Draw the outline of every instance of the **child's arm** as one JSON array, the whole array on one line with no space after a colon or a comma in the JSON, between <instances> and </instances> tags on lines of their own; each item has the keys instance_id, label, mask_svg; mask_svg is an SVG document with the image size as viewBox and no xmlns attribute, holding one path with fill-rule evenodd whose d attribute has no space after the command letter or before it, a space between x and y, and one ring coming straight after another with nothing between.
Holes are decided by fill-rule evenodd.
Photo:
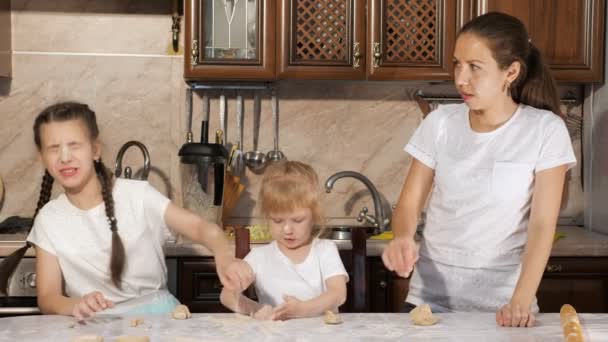
<instances>
[{"instance_id":1,"label":"child's arm","mask_svg":"<svg viewBox=\"0 0 608 342\"><path fill-rule=\"evenodd\" d=\"M223 285L228 288L243 291L253 280L253 273L246 263L234 257L234 253L222 229L217 225L206 221L199 216L187 210L170 203L165 213L165 221L168 226L176 232L185 236L192 240L201 244L210 249L215 258L218 274Z\"/></svg>"},{"instance_id":2,"label":"child's arm","mask_svg":"<svg viewBox=\"0 0 608 342\"><path fill-rule=\"evenodd\" d=\"M270 318L272 311L268 309L268 314L259 314L264 312L266 307L270 308L270 306L262 304L252 300L244 295L239 291L223 288L220 296L220 300L223 305L232 311L238 313L254 317L260 319L266 319Z\"/></svg>"},{"instance_id":3,"label":"child's arm","mask_svg":"<svg viewBox=\"0 0 608 342\"><path fill-rule=\"evenodd\" d=\"M328 278L326 281L327 290L317 297L307 301L303 301L291 296L285 296L285 302L275 308L272 319L277 320L284 320L292 318L317 316L322 314L328 310L335 310L345 302L346 298L346 276L342 275L339 275Z\"/></svg>"},{"instance_id":4,"label":"child's arm","mask_svg":"<svg viewBox=\"0 0 608 342\"><path fill-rule=\"evenodd\" d=\"M73 298L64 296L62 292L62 276L59 264L56 256L37 246L36 247L37 300L40 310L45 314L71 315L80 320L92 316L97 312L113 306L112 302L105 299L100 292L95 292L88 294L82 298Z\"/></svg>"}]
</instances>

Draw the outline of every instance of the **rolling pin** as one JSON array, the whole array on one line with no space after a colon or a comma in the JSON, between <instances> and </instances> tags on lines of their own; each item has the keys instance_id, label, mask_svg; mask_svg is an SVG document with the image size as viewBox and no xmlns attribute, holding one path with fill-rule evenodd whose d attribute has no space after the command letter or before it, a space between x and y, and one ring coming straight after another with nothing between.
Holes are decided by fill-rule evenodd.
<instances>
[{"instance_id":1,"label":"rolling pin","mask_svg":"<svg viewBox=\"0 0 608 342\"><path fill-rule=\"evenodd\" d=\"M567 342L584 342L584 339L582 330L578 316L574 307L569 304L564 304L560 310L560 318L565 340Z\"/></svg>"}]
</instances>

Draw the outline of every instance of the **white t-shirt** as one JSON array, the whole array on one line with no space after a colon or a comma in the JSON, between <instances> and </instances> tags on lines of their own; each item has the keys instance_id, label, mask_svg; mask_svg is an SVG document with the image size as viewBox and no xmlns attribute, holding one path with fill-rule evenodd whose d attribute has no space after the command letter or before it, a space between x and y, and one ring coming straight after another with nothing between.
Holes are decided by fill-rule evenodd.
<instances>
[{"instance_id":1,"label":"white t-shirt","mask_svg":"<svg viewBox=\"0 0 608 342\"><path fill-rule=\"evenodd\" d=\"M434 183L427 211L427 218L420 253L445 264L466 267L487 267L519 264L527 238L527 230L535 173L550 168L566 164L571 168L576 162L569 135L564 121L552 112L524 105L520 105L510 120L492 132L477 133L470 128L468 114L469 108L464 104L442 106L427 116L404 149L412 156L435 171Z\"/></svg>"},{"instance_id":2,"label":"white t-shirt","mask_svg":"<svg viewBox=\"0 0 608 342\"><path fill-rule=\"evenodd\" d=\"M576 162L568 132L563 120L551 112L521 104L508 122L491 132L479 133L470 128L467 104L440 106L424 120L405 148L413 157L434 170L434 184L428 206L426 223L420 248L420 260L416 265L411 280L407 301L417 305L425 302L430 303L434 311L495 311L508 302L513 292L521 270L521 259L527 239L527 230L535 173L564 164L571 168ZM531 310L538 311L535 301Z\"/></svg>"},{"instance_id":3,"label":"white t-shirt","mask_svg":"<svg viewBox=\"0 0 608 342\"><path fill-rule=\"evenodd\" d=\"M326 291L326 280L335 276L344 275L348 282L348 275L340 258L337 247L333 241L314 238L309 254L302 263L295 264L281 252L276 241L273 241L267 245L252 249L244 259L251 267L256 275L254 285L260 303L275 306L284 302L283 295L293 296L303 301L313 299Z\"/></svg>"},{"instance_id":4,"label":"white t-shirt","mask_svg":"<svg viewBox=\"0 0 608 342\"><path fill-rule=\"evenodd\" d=\"M164 215L170 201L147 182L138 180L116 179L113 191L113 197L119 235L125 247L126 263L122 278L122 291L112 284L109 264L111 255L111 241L112 235L103 203L89 210L82 210L74 206L63 193L55 199L48 202L40 211L35 220L33 228L27 240L57 257L65 283L65 293L71 297L80 297L93 291L101 291L108 300L119 303L145 295L161 289L166 289L167 272L162 245L173 235L164 222Z\"/></svg>"}]
</instances>

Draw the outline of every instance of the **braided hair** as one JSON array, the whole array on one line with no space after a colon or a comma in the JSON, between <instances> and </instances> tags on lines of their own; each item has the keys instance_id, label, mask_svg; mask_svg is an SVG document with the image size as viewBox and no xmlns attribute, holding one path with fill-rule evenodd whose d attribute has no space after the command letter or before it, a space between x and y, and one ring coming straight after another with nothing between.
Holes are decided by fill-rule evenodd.
<instances>
[{"instance_id":1,"label":"braided hair","mask_svg":"<svg viewBox=\"0 0 608 342\"><path fill-rule=\"evenodd\" d=\"M94 161L94 168L101 185L106 214L112 236L112 249L110 261L111 280L117 288L121 289L121 278L125 263L125 251L124 246L117 231L117 222L114 211L114 203L112 192L113 185L111 172L104 165L101 159ZM46 107L37 117L34 124L34 139L39 152L41 148L41 125L53 122L60 122L72 120L82 120L86 126L91 140L96 140L99 134L95 113L85 104L73 102L63 102ZM0 264L0 293L7 293L9 279L12 275L31 244L27 241L25 246L20 248L4 259ZM41 186L40 194L34 218L38 215L39 211L50 199L54 179L46 169Z\"/></svg>"}]
</instances>

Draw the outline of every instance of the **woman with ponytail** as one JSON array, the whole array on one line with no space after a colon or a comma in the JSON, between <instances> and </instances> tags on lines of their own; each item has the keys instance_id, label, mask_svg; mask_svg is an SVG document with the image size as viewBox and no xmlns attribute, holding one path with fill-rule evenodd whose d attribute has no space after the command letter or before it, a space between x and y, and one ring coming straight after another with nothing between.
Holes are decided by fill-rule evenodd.
<instances>
[{"instance_id":1,"label":"woman with ponytail","mask_svg":"<svg viewBox=\"0 0 608 342\"><path fill-rule=\"evenodd\" d=\"M434 311L483 311L496 313L496 323L501 326L529 327L534 325L534 313L539 310L535 297L552 245L566 173L576 162L568 132L561 115L555 82L520 20L502 13L487 13L468 22L458 34L453 58L455 86L464 100L463 104L441 106L425 118L404 149L413 157L393 218L394 237L383 253L383 261L388 268L403 276L412 274L404 311L428 302ZM425 228L420 243L414 239L418 218L429 194Z\"/></svg>"},{"instance_id":2,"label":"woman with ponytail","mask_svg":"<svg viewBox=\"0 0 608 342\"><path fill-rule=\"evenodd\" d=\"M181 234L208 247L214 254L220 279L226 288L241 289L241 284L249 284L253 275L245 263L235 258L221 229L216 225L207 222L198 216L175 205L144 180L114 179L101 160L101 148L95 114L86 104L66 102L53 105L43 110L36 119L34 125L34 138L45 170L33 227L27 239L27 246L17 251L0 266L0 284L4 286L28 247L34 244L36 251L36 264L38 305L43 313L71 315L80 320L93 316L98 312L111 313L167 313L180 303L167 291L167 272L162 245L174 234ZM65 191L56 198L50 201L52 187L56 181Z\"/></svg>"}]
</instances>

